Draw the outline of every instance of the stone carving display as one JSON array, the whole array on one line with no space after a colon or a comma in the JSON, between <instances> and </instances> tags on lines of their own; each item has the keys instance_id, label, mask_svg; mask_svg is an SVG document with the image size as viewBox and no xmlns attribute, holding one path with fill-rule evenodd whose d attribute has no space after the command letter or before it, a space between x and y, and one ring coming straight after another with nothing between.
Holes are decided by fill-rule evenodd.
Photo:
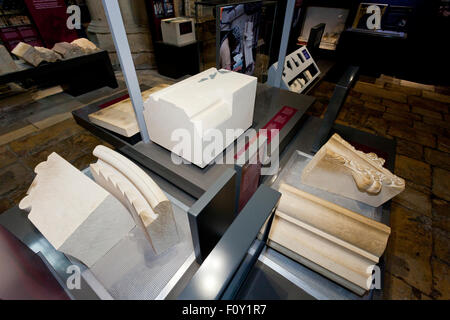
<instances>
[{"instance_id":1,"label":"stone carving display","mask_svg":"<svg viewBox=\"0 0 450 320\"><path fill-rule=\"evenodd\" d=\"M110 192L126 206L137 224L142 228L155 253L159 254L163 252L174 245L179 242L179 238L173 213L172 205L160 188L144 171L128 159L116 152L104 146L100 145L94 149L93 154L98 157L98 161L90 166L94 178L96 182Z\"/></svg>"},{"instance_id":2,"label":"stone carving display","mask_svg":"<svg viewBox=\"0 0 450 320\"><path fill-rule=\"evenodd\" d=\"M55 52L55 51L42 47L37 46L35 47L34 47L39 53L42 59L47 62L55 62L59 60L62 60L62 56Z\"/></svg>"},{"instance_id":3,"label":"stone carving display","mask_svg":"<svg viewBox=\"0 0 450 320\"><path fill-rule=\"evenodd\" d=\"M89 120L93 123L112 131L127 137L130 137L140 132L131 100L132 99L128 98L104 108L96 112L89 114ZM143 102L153 93L169 86L168 84L161 84L142 92Z\"/></svg>"},{"instance_id":4,"label":"stone carving display","mask_svg":"<svg viewBox=\"0 0 450 320\"><path fill-rule=\"evenodd\" d=\"M52 49L55 52L61 55L64 59L68 59L84 55L84 51L83 50L80 46L66 42L58 42L60 43L56 43Z\"/></svg>"},{"instance_id":5,"label":"stone carving display","mask_svg":"<svg viewBox=\"0 0 450 320\"><path fill-rule=\"evenodd\" d=\"M47 160L36 166L35 171L37 175L27 192L27 196L22 199L19 205L20 208L29 212L28 218L50 243L58 250L78 259L90 268L136 226L135 223L125 207L112 195L70 164L56 153L51 153Z\"/></svg>"},{"instance_id":6,"label":"stone carving display","mask_svg":"<svg viewBox=\"0 0 450 320\"><path fill-rule=\"evenodd\" d=\"M192 163L202 168L209 163L229 145L234 141L236 137L227 137L226 129L237 129L246 130L252 125L256 91L257 78L239 73L212 68L150 95L144 104L144 115L149 135L151 140ZM207 153L202 154L206 147L215 139L218 131L223 139L219 144L224 148L214 148ZM190 148L179 148L180 144L172 135L176 136L181 135L191 141L187 143Z\"/></svg>"},{"instance_id":7,"label":"stone carving display","mask_svg":"<svg viewBox=\"0 0 450 320\"><path fill-rule=\"evenodd\" d=\"M96 52L100 50L96 45L87 39L85 38L78 38L70 43L79 47L83 50L85 54L88 54Z\"/></svg>"},{"instance_id":8,"label":"stone carving display","mask_svg":"<svg viewBox=\"0 0 450 320\"><path fill-rule=\"evenodd\" d=\"M13 54L22 59L28 63L36 67L41 63L44 61L39 52L32 46L28 44L20 41L12 51Z\"/></svg>"},{"instance_id":9,"label":"stone carving display","mask_svg":"<svg viewBox=\"0 0 450 320\"><path fill-rule=\"evenodd\" d=\"M305 184L330 192L362 202L372 206L377 207L383 204L404 190L405 186L405 181L393 174L383 166L385 160L372 153L365 153L356 149L337 134L334 134L327 143L322 146L322 147L308 164L303 171L301 181Z\"/></svg>"},{"instance_id":10,"label":"stone carving display","mask_svg":"<svg viewBox=\"0 0 450 320\"><path fill-rule=\"evenodd\" d=\"M385 225L288 185L282 184L279 191L283 194L275 215L269 235L269 240L320 266L329 271L331 275L335 275L365 290L369 289L372 282L372 270L385 250L390 232L390 228Z\"/></svg>"}]
</instances>

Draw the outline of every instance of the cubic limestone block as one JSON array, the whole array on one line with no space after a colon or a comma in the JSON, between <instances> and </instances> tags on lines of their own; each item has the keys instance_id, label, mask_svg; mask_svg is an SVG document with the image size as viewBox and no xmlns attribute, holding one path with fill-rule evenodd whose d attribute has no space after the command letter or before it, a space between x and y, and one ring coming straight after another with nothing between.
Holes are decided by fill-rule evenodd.
<instances>
[{"instance_id":1,"label":"cubic limestone block","mask_svg":"<svg viewBox=\"0 0 450 320\"><path fill-rule=\"evenodd\" d=\"M104 146L100 145L94 149L93 153L99 160L90 166L93 175L96 182L110 192L127 207L136 224L140 226L156 254L160 254L180 241L174 217L171 203L156 183L140 168L128 159L116 152Z\"/></svg>"},{"instance_id":2,"label":"cubic limestone block","mask_svg":"<svg viewBox=\"0 0 450 320\"><path fill-rule=\"evenodd\" d=\"M329 273L321 273L329 277L356 292L367 291L372 283L372 272L374 265L379 262L379 258L385 250L390 233L390 227L376 221L283 183L279 190L282 194L269 234L269 240L294 253L291 257L300 261L302 257L329 271ZM355 290L352 285L348 286L347 281L361 289Z\"/></svg>"},{"instance_id":3,"label":"cubic limestone block","mask_svg":"<svg viewBox=\"0 0 450 320\"><path fill-rule=\"evenodd\" d=\"M87 39L85 38L80 38L71 42L71 44L75 45L81 48L85 54L88 54L96 52L101 50L96 46L96 45Z\"/></svg>"},{"instance_id":4,"label":"cubic limestone block","mask_svg":"<svg viewBox=\"0 0 450 320\"><path fill-rule=\"evenodd\" d=\"M59 42L61 43L56 43L52 49L55 52L61 55L64 59L68 59L84 55L84 52L82 48L77 45L66 42Z\"/></svg>"},{"instance_id":5,"label":"cubic limestone block","mask_svg":"<svg viewBox=\"0 0 450 320\"><path fill-rule=\"evenodd\" d=\"M246 130L252 125L256 91L257 78L242 74L225 70L219 70L212 68L207 70L153 94L144 102L144 115L147 127L151 140L196 165L203 168L236 139L230 135L226 135L226 129L237 129ZM215 147L203 154L207 146L211 146L211 141L216 141ZM219 132L224 141L217 141ZM180 146L181 142L185 142Z\"/></svg>"},{"instance_id":6,"label":"cubic limestone block","mask_svg":"<svg viewBox=\"0 0 450 320\"><path fill-rule=\"evenodd\" d=\"M29 189L26 197L21 200L19 207L30 212L28 218L56 249L78 259L90 268L136 226L135 223L125 207L112 195L78 170L56 153L51 153L46 161L41 163L35 168L36 176Z\"/></svg>"},{"instance_id":7,"label":"cubic limestone block","mask_svg":"<svg viewBox=\"0 0 450 320\"><path fill-rule=\"evenodd\" d=\"M385 160L372 153L365 153L356 149L337 134L334 134L330 139L319 151L308 164L303 171L301 179L302 183L330 192L362 202L372 206L377 207L389 200L404 190L405 186L405 181L393 174L383 166Z\"/></svg>"},{"instance_id":8,"label":"cubic limestone block","mask_svg":"<svg viewBox=\"0 0 450 320\"><path fill-rule=\"evenodd\" d=\"M3 74L13 72L18 70L18 68L14 61L9 53L3 45L0 45L0 75Z\"/></svg>"},{"instance_id":9,"label":"cubic limestone block","mask_svg":"<svg viewBox=\"0 0 450 320\"><path fill-rule=\"evenodd\" d=\"M35 47L34 47L36 51L38 51L42 59L47 62L55 62L59 60L62 60L62 56L55 52L55 51L42 47L37 46Z\"/></svg>"},{"instance_id":10,"label":"cubic limestone block","mask_svg":"<svg viewBox=\"0 0 450 320\"><path fill-rule=\"evenodd\" d=\"M39 52L32 46L26 43L22 42L20 42L12 51L13 54L22 59L28 63L36 67L37 66L42 62L44 61Z\"/></svg>"}]
</instances>

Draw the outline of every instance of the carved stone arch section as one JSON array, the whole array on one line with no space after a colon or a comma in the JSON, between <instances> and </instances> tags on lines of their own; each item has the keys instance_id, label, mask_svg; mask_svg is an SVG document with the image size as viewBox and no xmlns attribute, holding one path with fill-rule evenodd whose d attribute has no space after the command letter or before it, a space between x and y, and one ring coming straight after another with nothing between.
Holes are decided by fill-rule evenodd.
<instances>
[{"instance_id":1,"label":"carved stone arch section","mask_svg":"<svg viewBox=\"0 0 450 320\"><path fill-rule=\"evenodd\" d=\"M308 185L352 199L359 201L374 207L378 207L403 191L405 187L405 181L401 178L391 173L390 171L383 167L385 160L372 153L365 153L356 149L349 143L343 139L338 134L334 134L325 145L324 144L305 168L302 173L301 182Z\"/></svg>"},{"instance_id":2,"label":"carved stone arch section","mask_svg":"<svg viewBox=\"0 0 450 320\"><path fill-rule=\"evenodd\" d=\"M93 153L99 160L95 163L90 165L91 171L96 182L115 196L128 210L138 226L140 226L153 249L156 254L160 254L180 241L173 213L172 205L160 188L143 170L127 158L116 152L104 146L100 145L94 149Z\"/></svg>"},{"instance_id":3,"label":"carved stone arch section","mask_svg":"<svg viewBox=\"0 0 450 320\"><path fill-rule=\"evenodd\" d=\"M292 258L303 257L300 261L304 258L327 270L324 275L334 279L343 279L344 284L349 283L361 288L363 292L369 289L372 282L372 270L385 250L390 232L390 228L385 225L288 185L282 184L279 190L282 196L273 221L269 236L269 240L295 254Z\"/></svg>"},{"instance_id":4,"label":"carved stone arch section","mask_svg":"<svg viewBox=\"0 0 450 320\"><path fill-rule=\"evenodd\" d=\"M33 224L51 244L54 248L79 260L87 266L91 267L135 227L135 223L123 205L112 195L85 175L56 153L48 155L47 161L42 162L35 167L36 176L27 192L27 196L22 199L19 205L20 209L25 210L29 212L28 218Z\"/></svg>"}]
</instances>

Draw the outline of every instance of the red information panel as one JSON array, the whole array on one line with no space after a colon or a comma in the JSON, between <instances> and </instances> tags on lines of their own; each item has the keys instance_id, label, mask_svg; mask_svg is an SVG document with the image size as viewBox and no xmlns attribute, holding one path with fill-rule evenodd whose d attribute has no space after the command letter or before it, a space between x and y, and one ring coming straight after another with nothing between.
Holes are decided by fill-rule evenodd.
<instances>
[{"instance_id":1,"label":"red information panel","mask_svg":"<svg viewBox=\"0 0 450 320\"><path fill-rule=\"evenodd\" d=\"M69 16L66 12L67 8L65 4L64 0L25 0L28 9L43 40L46 47L51 49L55 43L66 41L67 42L71 42L79 37L75 29L72 30L67 28L67 20Z\"/></svg>"},{"instance_id":2,"label":"red information panel","mask_svg":"<svg viewBox=\"0 0 450 320\"><path fill-rule=\"evenodd\" d=\"M262 164L258 161L248 161L251 162L243 166L240 184L240 188L238 208L238 213L245 206L259 186ZM284 106L262 129L267 129L267 144L269 144L274 136L278 134L296 113L297 109L288 106ZM235 154L235 159L238 159L249 147L253 142L254 144L257 140L259 133L255 137L248 142L244 147ZM257 152L255 156L259 155Z\"/></svg>"}]
</instances>

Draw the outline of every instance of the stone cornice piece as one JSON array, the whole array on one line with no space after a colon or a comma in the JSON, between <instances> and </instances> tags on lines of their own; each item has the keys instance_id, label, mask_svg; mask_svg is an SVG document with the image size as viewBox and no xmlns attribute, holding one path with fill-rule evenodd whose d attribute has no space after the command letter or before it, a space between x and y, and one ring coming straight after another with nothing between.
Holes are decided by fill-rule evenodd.
<instances>
[{"instance_id":1,"label":"stone cornice piece","mask_svg":"<svg viewBox=\"0 0 450 320\"><path fill-rule=\"evenodd\" d=\"M29 212L28 218L56 249L76 258L90 267L120 241L135 225L126 208L112 195L82 173L57 154L53 153L48 156L47 161L42 162L36 166L35 171L37 175L27 192L27 196L22 199L19 205L20 208Z\"/></svg>"},{"instance_id":2,"label":"stone cornice piece","mask_svg":"<svg viewBox=\"0 0 450 320\"><path fill-rule=\"evenodd\" d=\"M301 179L302 183L330 192L362 202L375 207L378 207L403 191L405 187L405 181L390 172L390 171L383 167L385 160L372 153L365 153L356 149L336 133L322 147L308 164L303 171Z\"/></svg>"},{"instance_id":3,"label":"stone cornice piece","mask_svg":"<svg viewBox=\"0 0 450 320\"><path fill-rule=\"evenodd\" d=\"M143 230L147 239L157 255L161 253L178 242L179 238L173 214L172 205L160 188L144 171L127 158L112 150L104 146L100 145L94 149L93 154L100 159L90 166L94 178L96 182L110 192L127 207L136 222Z\"/></svg>"},{"instance_id":4,"label":"stone cornice piece","mask_svg":"<svg viewBox=\"0 0 450 320\"><path fill-rule=\"evenodd\" d=\"M288 185L283 184L279 187L282 195L269 235L270 240L305 258L366 290L370 288L372 277L372 270L385 250L390 232L390 228L385 225Z\"/></svg>"}]
</instances>

